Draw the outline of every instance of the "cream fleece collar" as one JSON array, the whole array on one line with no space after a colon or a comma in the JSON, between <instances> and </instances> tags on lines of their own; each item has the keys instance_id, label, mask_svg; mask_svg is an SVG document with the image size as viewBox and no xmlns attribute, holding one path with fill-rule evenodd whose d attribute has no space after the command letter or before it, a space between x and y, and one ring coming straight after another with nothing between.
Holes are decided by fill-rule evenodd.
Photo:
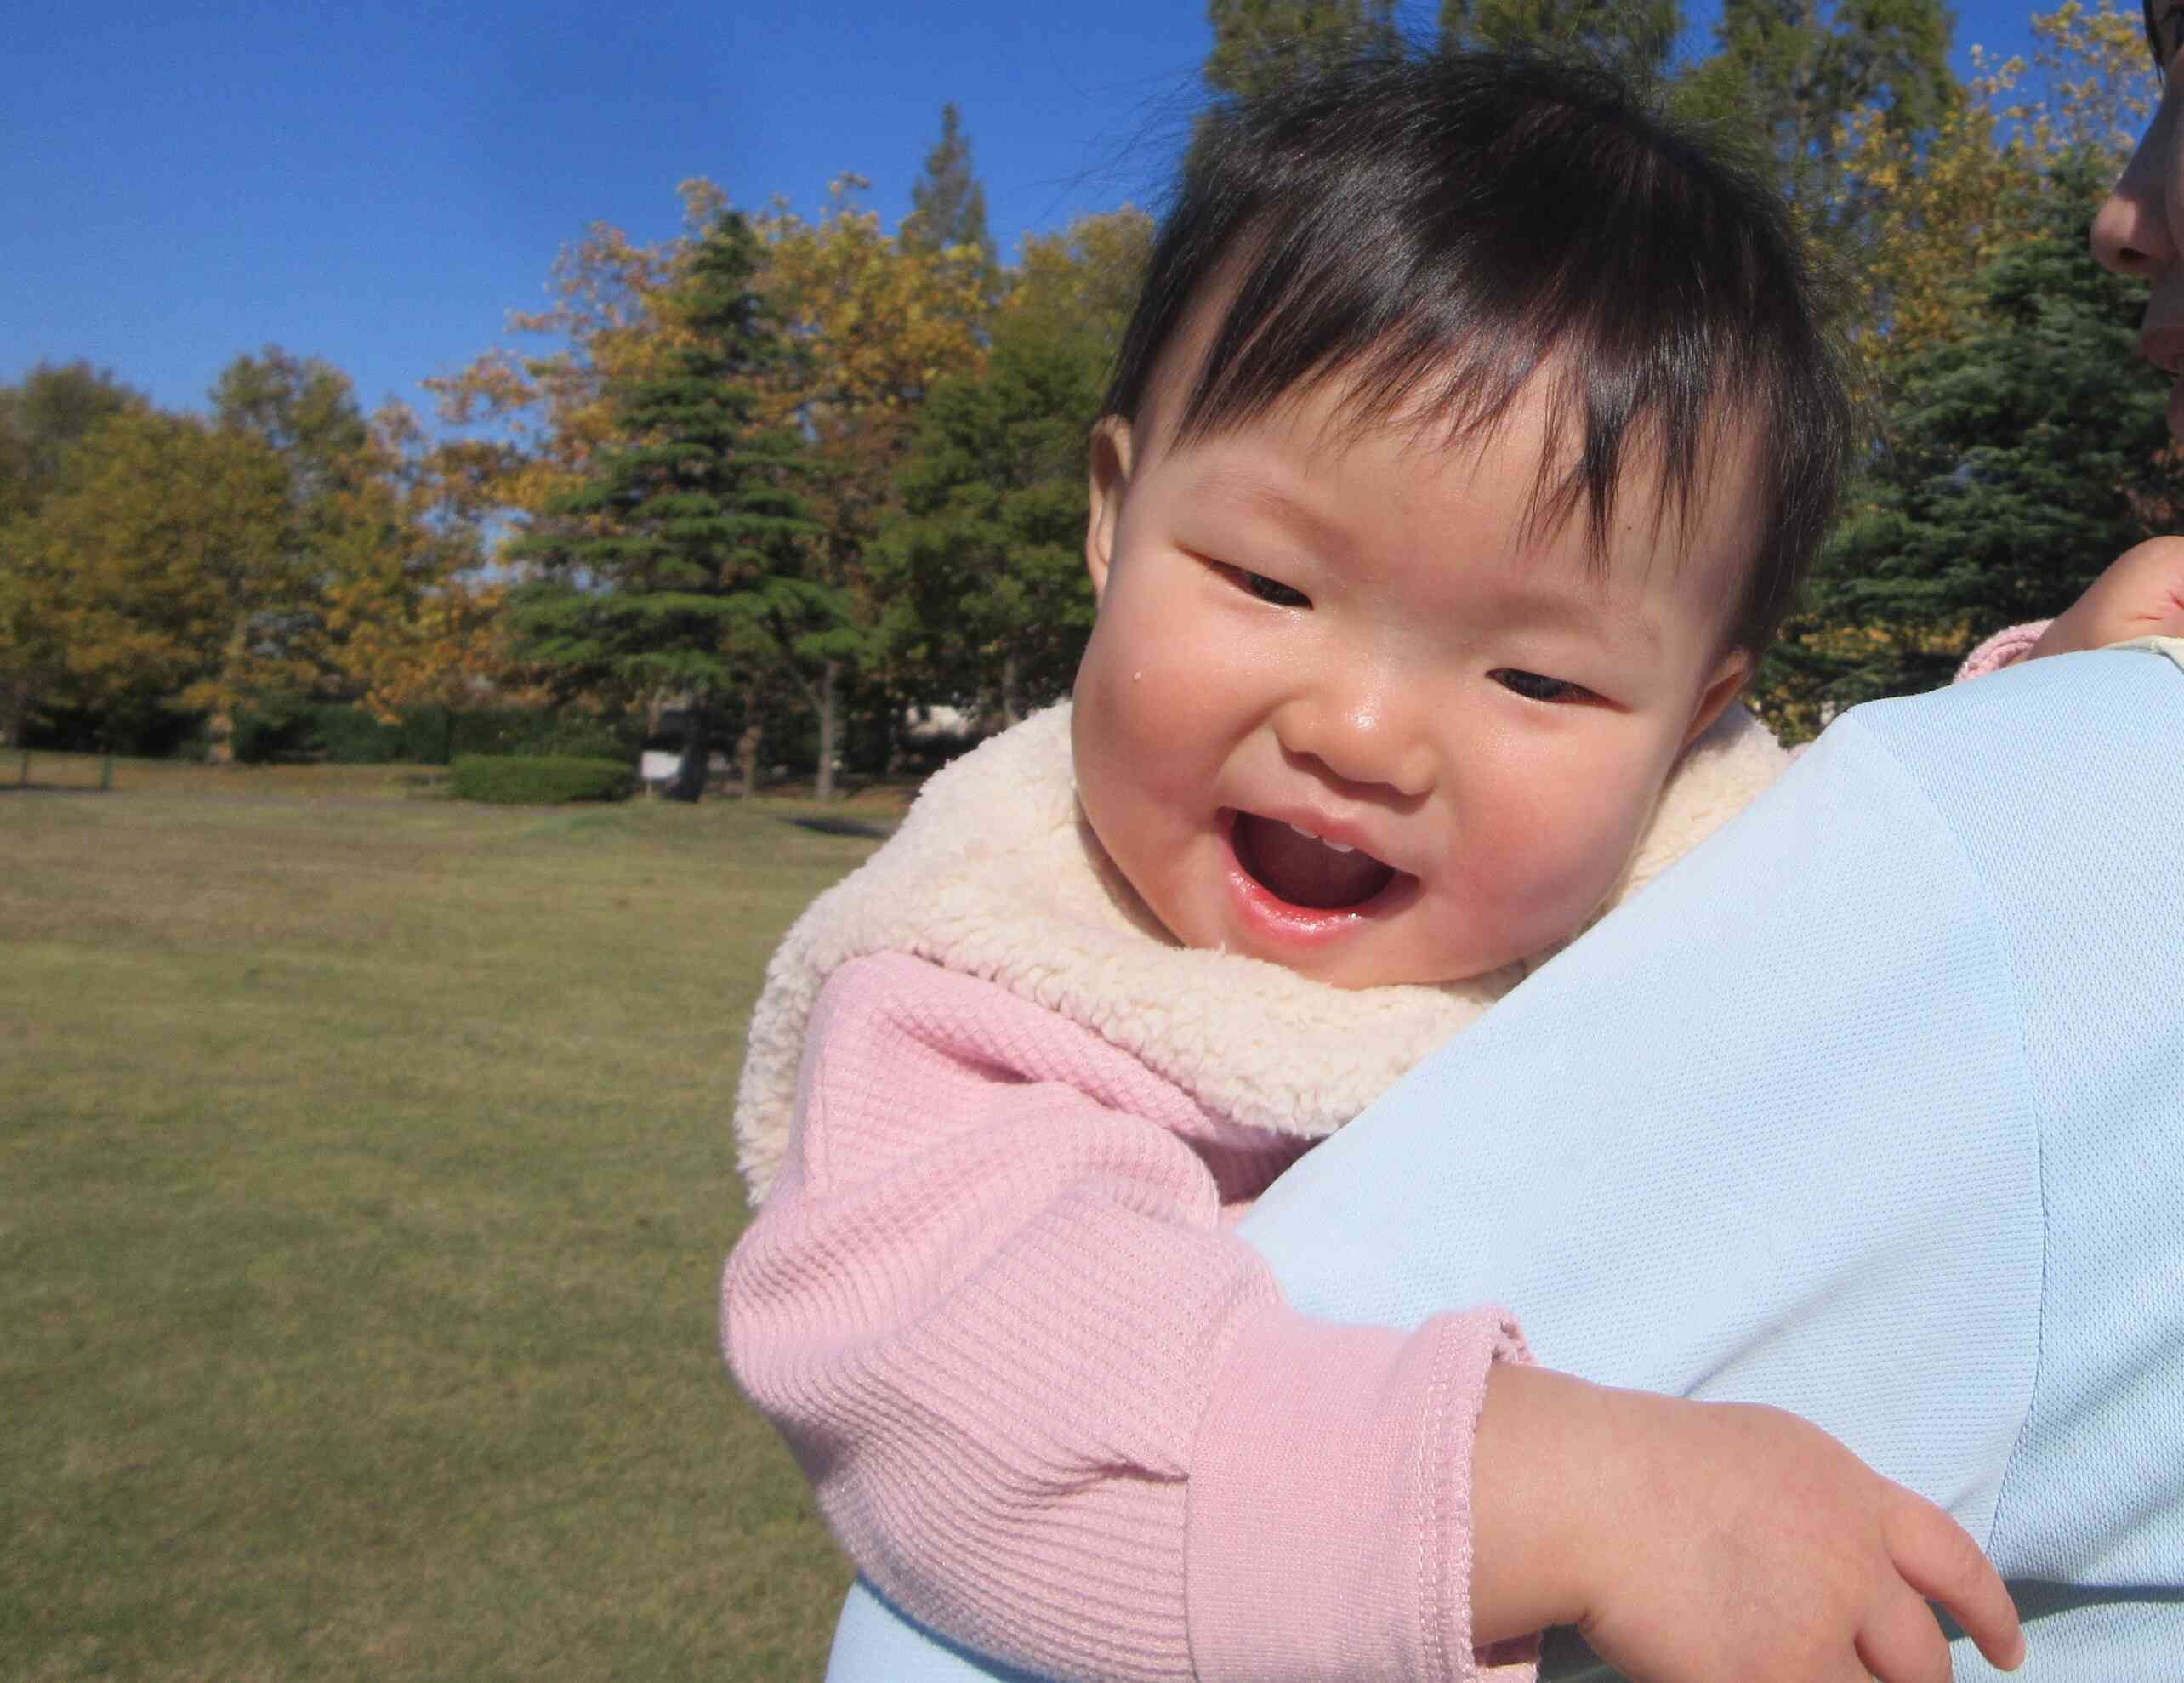
<instances>
[{"instance_id":1,"label":"cream fleece collar","mask_svg":"<svg viewBox=\"0 0 2184 1683\"><path fill-rule=\"evenodd\" d=\"M787 1146L808 1017L828 975L849 960L883 952L905 952L994 983L1095 1032L1192 1095L1206 1109L1247 1125L1317 1139L1348 1121L1420 1058L1470 1023L1526 973L1521 965L1461 983L1344 990L1307 980L1264 961L1176 946L1116 872L1078 812L1072 772L1068 703L1038 714L951 765L928 782L896 835L857 871L811 902L771 959L751 1026L734 1113L740 1165L755 1203L770 1189ZM1787 755L1742 708L1732 708L1693 748L1671 781L1612 907L1697 844L1778 776Z\"/></svg>"}]
</instances>

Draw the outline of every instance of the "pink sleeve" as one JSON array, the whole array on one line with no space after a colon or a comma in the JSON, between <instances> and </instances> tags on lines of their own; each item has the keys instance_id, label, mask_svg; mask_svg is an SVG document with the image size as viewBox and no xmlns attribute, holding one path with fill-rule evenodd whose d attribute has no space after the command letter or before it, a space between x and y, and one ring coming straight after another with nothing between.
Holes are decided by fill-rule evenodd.
<instances>
[{"instance_id":1,"label":"pink sleeve","mask_svg":"<svg viewBox=\"0 0 2184 1683\"><path fill-rule=\"evenodd\" d=\"M1440 1680L1475 1676L1469 1606L1470 1445L1489 1363L1523 1356L1514 1324L1493 1310L1439 1316L1410 1335L1312 1321L1288 1308L1263 1259L1229 1231L1223 1207L1257 1195L1296 1146L1218 1120L1123 1051L998 987L897 954L846 965L823 991L807 1038L798 1130L782 1176L730 1261L724 1288L725 1340L738 1381L787 1436L857 1567L912 1616L982 1653L1056 1679L1254 1679L1324 1674Z\"/></svg>"},{"instance_id":2,"label":"pink sleeve","mask_svg":"<svg viewBox=\"0 0 2184 1683\"><path fill-rule=\"evenodd\" d=\"M1961 663L1954 681L1961 682L1991 674L2024 658L2051 622L2041 621L2010 627L1993 634L1976 645Z\"/></svg>"}]
</instances>

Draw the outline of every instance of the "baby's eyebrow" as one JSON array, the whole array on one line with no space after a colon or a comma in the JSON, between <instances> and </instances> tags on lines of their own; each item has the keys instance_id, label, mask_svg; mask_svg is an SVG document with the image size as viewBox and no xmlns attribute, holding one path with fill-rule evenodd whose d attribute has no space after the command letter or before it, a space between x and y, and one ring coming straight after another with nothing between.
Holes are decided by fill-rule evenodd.
<instances>
[{"instance_id":1,"label":"baby's eyebrow","mask_svg":"<svg viewBox=\"0 0 2184 1683\"><path fill-rule=\"evenodd\" d=\"M1511 619L1521 618L1584 634L1601 636L1610 642L1637 645L1640 653L1657 658L1665 645L1662 627L1652 615L1639 611L1613 610L1595 597L1544 584L1512 592L1503 601Z\"/></svg>"},{"instance_id":2,"label":"baby's eyebrow","mask_svg":"<svg viewBox=\"0 0 2184 1683\"><path fill-rule=\"evenodd\" d=\"M1191 486L1193 495L1224 497L1248 503L1300 535L1312 548L1323 551L1339 550L1351 543L1351 533L1338 521L1298 497L1274 480L1231 467L1209 466L1197 475Z\"/></svg>"}]
</instances>

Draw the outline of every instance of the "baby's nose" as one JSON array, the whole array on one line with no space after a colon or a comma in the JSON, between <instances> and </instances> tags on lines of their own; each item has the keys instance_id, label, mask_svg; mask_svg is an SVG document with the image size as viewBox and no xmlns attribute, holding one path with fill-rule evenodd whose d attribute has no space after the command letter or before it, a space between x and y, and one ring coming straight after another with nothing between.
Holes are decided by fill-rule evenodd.
<instances>
[{"instance_id":1,"label":"baby's nose","mask_svg":"<svg viewBox=\"0 0 2184 1683\"><path fill-rule=\"evenodd\" d=\"M1420 799L1434 787L1436 755L1419 724L1383 692L1374 689L1345 695L1300 696L1283 711L1277 727L1286 751L1315 761L1340 784L1389 789L1405 799Z\"/></svg>"}]
</instances>

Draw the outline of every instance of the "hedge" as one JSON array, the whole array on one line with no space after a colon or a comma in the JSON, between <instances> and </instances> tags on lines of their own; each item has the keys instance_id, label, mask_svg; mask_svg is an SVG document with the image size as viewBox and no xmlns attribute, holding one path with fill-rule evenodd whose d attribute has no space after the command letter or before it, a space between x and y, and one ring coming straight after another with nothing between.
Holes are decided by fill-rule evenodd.
<instances>
[{"instance_id":1,"label":"hedge","mask_svg":"<svg viewBox=\"0 0 2184 1683\"><path fill-rule=\"evenodd\" d=\"M641 716L596 714L534 707L503 706L452 708L427 703L406 709L394 721L383 721L361 705L311 702L306 697L272 694L259 697L237 714L232 746L236 760L247 764L323 759L338 764L446 764L464 754L634 759L644 727Z\"/></svg>"},{"instance_id":2,"label":"hedge","mask_svg":"<svg viewBox=\"0 0 2184 1683\"><path fill-rule=\"evenodd\" d=\"M472 754L456 758L450 767L452 793L458 798L500 804L551 804L590 800L622 800L632 794L637 781L633 768L622 760L564 756L519 757Z\"/></svg>"}]
</instances>

